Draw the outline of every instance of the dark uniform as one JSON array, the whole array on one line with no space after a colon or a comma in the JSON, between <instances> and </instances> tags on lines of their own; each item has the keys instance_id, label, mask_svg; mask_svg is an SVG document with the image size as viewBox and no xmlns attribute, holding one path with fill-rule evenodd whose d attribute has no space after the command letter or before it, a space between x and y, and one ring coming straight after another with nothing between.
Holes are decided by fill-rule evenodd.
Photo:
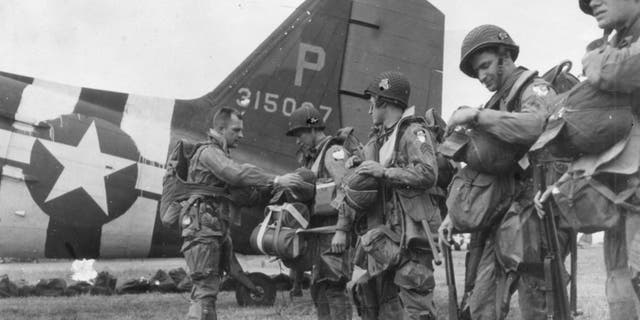
<instances>
[{"instance_id":1,"label":"dark uniform","mask_svg":"<svg viewBox=\"0 0 640 320\"><path fill-rule=\"evenodd\" d=\"M611 319L640 319L640 301L632 285L632 278L640 287L640 212L635 212L628 210L622 217L617 227L605 232L604 241L604 256L607 273L606 288L606 294L609 305ZM587 53L583 59L583 64L587 81L606 91L631 94L632 108L637 120L640 113L640 60L640 19L635 17L616 34L608 43ZM588 1L581 0L580 5L582 10L589 15L594 15ZM637 130L633 130L630 141L625 148L634 148L633 140L638 141L640 137ZM629 168L637 175L637 168ZM622 160L618 163L635 163ZM629 154L623 150L622 154ZM637 150L634 157L638 157Z\"/></svg>"},{"instance_id":2,"label":"dark uniform","mask_svg":"<svg viewBox=\"0 0 640 320\"><path fill-rule=\"evenodd\" d=\"M348 245L346 250L341 253L331 253L331 243L334 233L307 235L308 250L305 255L312 263L312 282L310 290L312 298L316 307L318 319L323 320L342 320L351 319L352 314L350 302L347 295L346 286L353 272L352 253ZM304 151L300 158L300 165L314 172L318 179L318 184L334 178L342 177L347 172L344 163L349 154L341 145L332 143L334 137L326 136L311 149ZM296 130L306 128L320 130L324 129L324 124L320 118L320 114L314 107L306 107L297 108L291 116L289 135L295 135ZM310 220L309 228L335 226L338 218L336 214L313 214ZM339 185L340 181L334 182Z\"/></svg>"},{"instance_id":3,"label":"dark uniform","mask_svg":"<svg viewBox=\"0 0 640 320\"><path fill-rule=\"evenodd\" d=\"M185 257L193 284L191 295L191 304L187 319L216 319L215 303L219 289L224 261L223 252L233 253L230 237L228 233L231 216L235 209L235 203L222 195L204 196L187 211L180 219L182 230L183 245L181 250ZM225 189L232 187L270 187L276 176L268 174L254 166L246 164L240 164L231 159L223 137L212 131L210 135L210 143L200 147L190 162L187 182Z\"/></svg>"},{"instance_id":4,"label":"dark uniform","mask_svg":"<svg viewBox=\"0 0 640 320\"><path fill-rule=\"evenodd\" d=\"M432 253L423 247L411 245L414 238L424 238L421 221L426 220L432 231L436 231L441 221L437 202L430 193L435 187L437 176L437 164L433 140L429 131L422 123L410 121L416 118L410 115L397 122L394 126L374 132L364 148L364 159L378 162L385 167L377 200L372 207L364 212L356 212L352 210L341 210L338 227L343 230L353 230L361 236L360 242L372 229L381 228L389 233L389 239L401 247L399 256L382 271L378 270L372 273L379 261L374 261L369 253L365 256L356 253L356 264L368 271L355 283L354 294L361 319L433 319L437 313L433 298L435 283L433 275ZM373 81L375 86L379 84L390 93L395 86L402 87L407 92L403 102L405 107L409 96L409 84L404 76L396 72L384 72ZM401 132L395 131L405 120L407 124ZM389 153L395 154L395 160L389 161ZM381 97L380 92L370 92ZM386 147L387 143L396 147L390 148ZM357 252L363 248L360 244ZM400 137L395 142L396 134Z\"/></svg>"},{"instance_id":5,"label":"dark uniform","mask_svg":"<svg viewBox=\"0 0 640 320\"><path fill-rule=\"evenodd\" d=\"M500 80L502 84L486 105L478 114L474 125L475 129L489 133L501 140L526 150L533 144L542 132L546 117L549 113L547 99L555 93L544 80L530 74L525 68L518 68ZM508 214L517 216L522 224L522 242L525 246L517 286L522 319L546 319L544 285L544 274L535 270L542 270L542 259L545 245L541 236L541 221L536 215L532 200L535 193L532 168L526 155L520 162L522 169L513 175L516 182L516 191L514 200L508 210ZM479 260L475 277L475 284L468 300L472 319L499 319L506 316L508 309L509 285L506 266L499 263L496 243L497 227L471 237L477 241L470 246L483 248L473 252L470 261ZM491 25L482 25L469 32L463 43L461 69L468 75L475 78L477 74L470 68L470 60L479 49L492 46L510 50L513 61L517 58L518 48L503 28ZM568 234L560 231L559 235L563 257L567 254ZM548 181L554 181L559 177L553 176Z\"/></svg>"}]
</instances>

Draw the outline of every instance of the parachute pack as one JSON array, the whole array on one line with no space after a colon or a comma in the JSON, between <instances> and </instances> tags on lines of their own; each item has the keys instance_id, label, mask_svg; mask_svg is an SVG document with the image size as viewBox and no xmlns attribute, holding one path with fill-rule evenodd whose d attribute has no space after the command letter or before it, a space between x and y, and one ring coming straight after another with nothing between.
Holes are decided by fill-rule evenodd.
<instances>
[{"instance_id":1,"label":"parachute pack","mask_svg":"<svg viewBox=\"0 0 640 320\"><path fill-rule=\"evenodd\" d=\"M173 226L178 220L182 206L181 201L186 200L192 195L197 194L223 194L227 191L222 188L190 183L187 182L188 169L190 160L195 157L204 150L203 146L210 144L210 142L194 142L183 139L178 141L170 154L166 163L166 171L163 180L163 186L160 204L160 216L162 223L166 226Z\"/></svg>"},{"instance_id":2,"label":"parachute pack","mask_svg":"<svg viewBox=\"0 0 640 320\"><path fill-rule=\"evenodd\" d=\"M633 125L633 115L631 109L631 97L627 94L607 92L599 89L586 81L581 83L574 77L567 72L563 72L564 69L569 70L571 66L570 62L566 61L545 74L551 79L556 73L555 80L560 94L555 100L552 106L553 114L549 117L546 129L530 150L535 151L547 147L553 156L575 158L588 154L598 154L608 149L628 135Z\"/></svg>"}]
</instances>

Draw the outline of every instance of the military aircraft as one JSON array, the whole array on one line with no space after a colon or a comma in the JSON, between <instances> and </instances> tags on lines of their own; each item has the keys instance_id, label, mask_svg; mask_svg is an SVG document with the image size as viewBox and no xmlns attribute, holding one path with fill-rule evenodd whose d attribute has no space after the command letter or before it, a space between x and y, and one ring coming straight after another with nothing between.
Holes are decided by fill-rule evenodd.
<instances>
[{"instance_id":1,"label":"military aircraft","mask_svg":"<svg viewBox=\"0 0 640 320\"><path fill-rule=\"evenodd\" d=\"M363 89L374 75L384 70L399 70L408 75L412 83L411 102L421 114L429 107L440 111L444 30L444 15L426 0L306 0L220 84L211 92L192 100L166 99L66 85L14 74L0 73L0 257L46 258L146 258L179 256L179 232L162 226L158 214L165 158L178 139L204 140L213 115L220 106L231 106L245 112L245 139L233 154L235 158L278 173L289 171L296 167L294 140L284 137L290 113L302 105L313 105L321 110L329 133L345 125L353 126L362 139L369 130L368 102L363 95ZM232 231L236 252L252 253L248 241L251 231L263 218L263 208L249 208L243 211L242 225Z\"/></svg>"}]
</instances>

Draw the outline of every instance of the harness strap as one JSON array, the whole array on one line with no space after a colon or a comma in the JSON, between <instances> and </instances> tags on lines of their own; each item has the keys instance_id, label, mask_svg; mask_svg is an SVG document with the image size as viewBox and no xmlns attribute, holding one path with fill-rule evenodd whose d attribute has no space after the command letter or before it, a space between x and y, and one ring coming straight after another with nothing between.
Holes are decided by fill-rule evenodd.
<instances>
[{"instance_id":1,"label":"harness strap","mask_svg":"<svg viewBox=\"0 0 640 320\"><path fill-rule=\"evenodd\" d=\"M522 91L522 86L538 74L536 71L526 70L518 78L512 87L508 95L505 100L505 104L508 108L513 100L515 100L516 96ZM507 111L512 111L511 109Z\"/></svg>"},{"instance_id":2,"label":"harness strap","mask_svg":"<svg viewBox=\"0 0 640 320\"><path fill-rule=\"evenodd\" d=\"M269 210L269 212L261 224L260 228L257 235L257 246L260 252L261 252L266 255L268 255L265 251L263 247L263 241L267 228L269 222L271 218L272 214L273 211Z\"/></svg>"}]
</instances>

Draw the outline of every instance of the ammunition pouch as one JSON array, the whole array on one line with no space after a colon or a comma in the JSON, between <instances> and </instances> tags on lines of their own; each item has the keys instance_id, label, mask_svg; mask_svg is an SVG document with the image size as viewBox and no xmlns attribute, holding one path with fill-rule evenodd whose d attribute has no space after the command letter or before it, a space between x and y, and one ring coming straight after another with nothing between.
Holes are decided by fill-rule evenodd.
<instances>
[{"instance_id":1,"label":"ammunition pouch","mask_svg":"<svg viewBox=\"0 0 640 320\"><path fill-rule=\"evenodd\" d=\"M525 252L525 239L524 235L525 229L524 223L528 217L523 217L523 208L517 203L515 203L505 215L500 224L496 233L496 248L497 258L501 265L508 271L516 272L524 260Z\"/></svg>"},{"instance_id":2,"label":"ammunition pouch","mask_svg":"<svg viewBox=\"0 0 640 320\"><path fill-rule=\"evenodd\" d=\"M367 270L371 276L375 276L397 265L400 259L400 236L394 232L387 226L378 226L365 233L361 238L361 245L363 249L367 254L368 258L367 265Z\"/></svg>"},{"instance_id":3,"label":"ammunition pouch","mask_svg":"<svg viewBox=\"0 0 640 320\"><path fill-rule=\"evenodd\" d=\"M203 196L193 195L187 200L180 203L180 212L179 217L183 238L191 238L196 236L203 237L220 237L225 235L227 223L222 220L217 209L212 202L206 200ZM173 205L170 208L178 209L178 205Z\"/></svg>"}]
</instances>

